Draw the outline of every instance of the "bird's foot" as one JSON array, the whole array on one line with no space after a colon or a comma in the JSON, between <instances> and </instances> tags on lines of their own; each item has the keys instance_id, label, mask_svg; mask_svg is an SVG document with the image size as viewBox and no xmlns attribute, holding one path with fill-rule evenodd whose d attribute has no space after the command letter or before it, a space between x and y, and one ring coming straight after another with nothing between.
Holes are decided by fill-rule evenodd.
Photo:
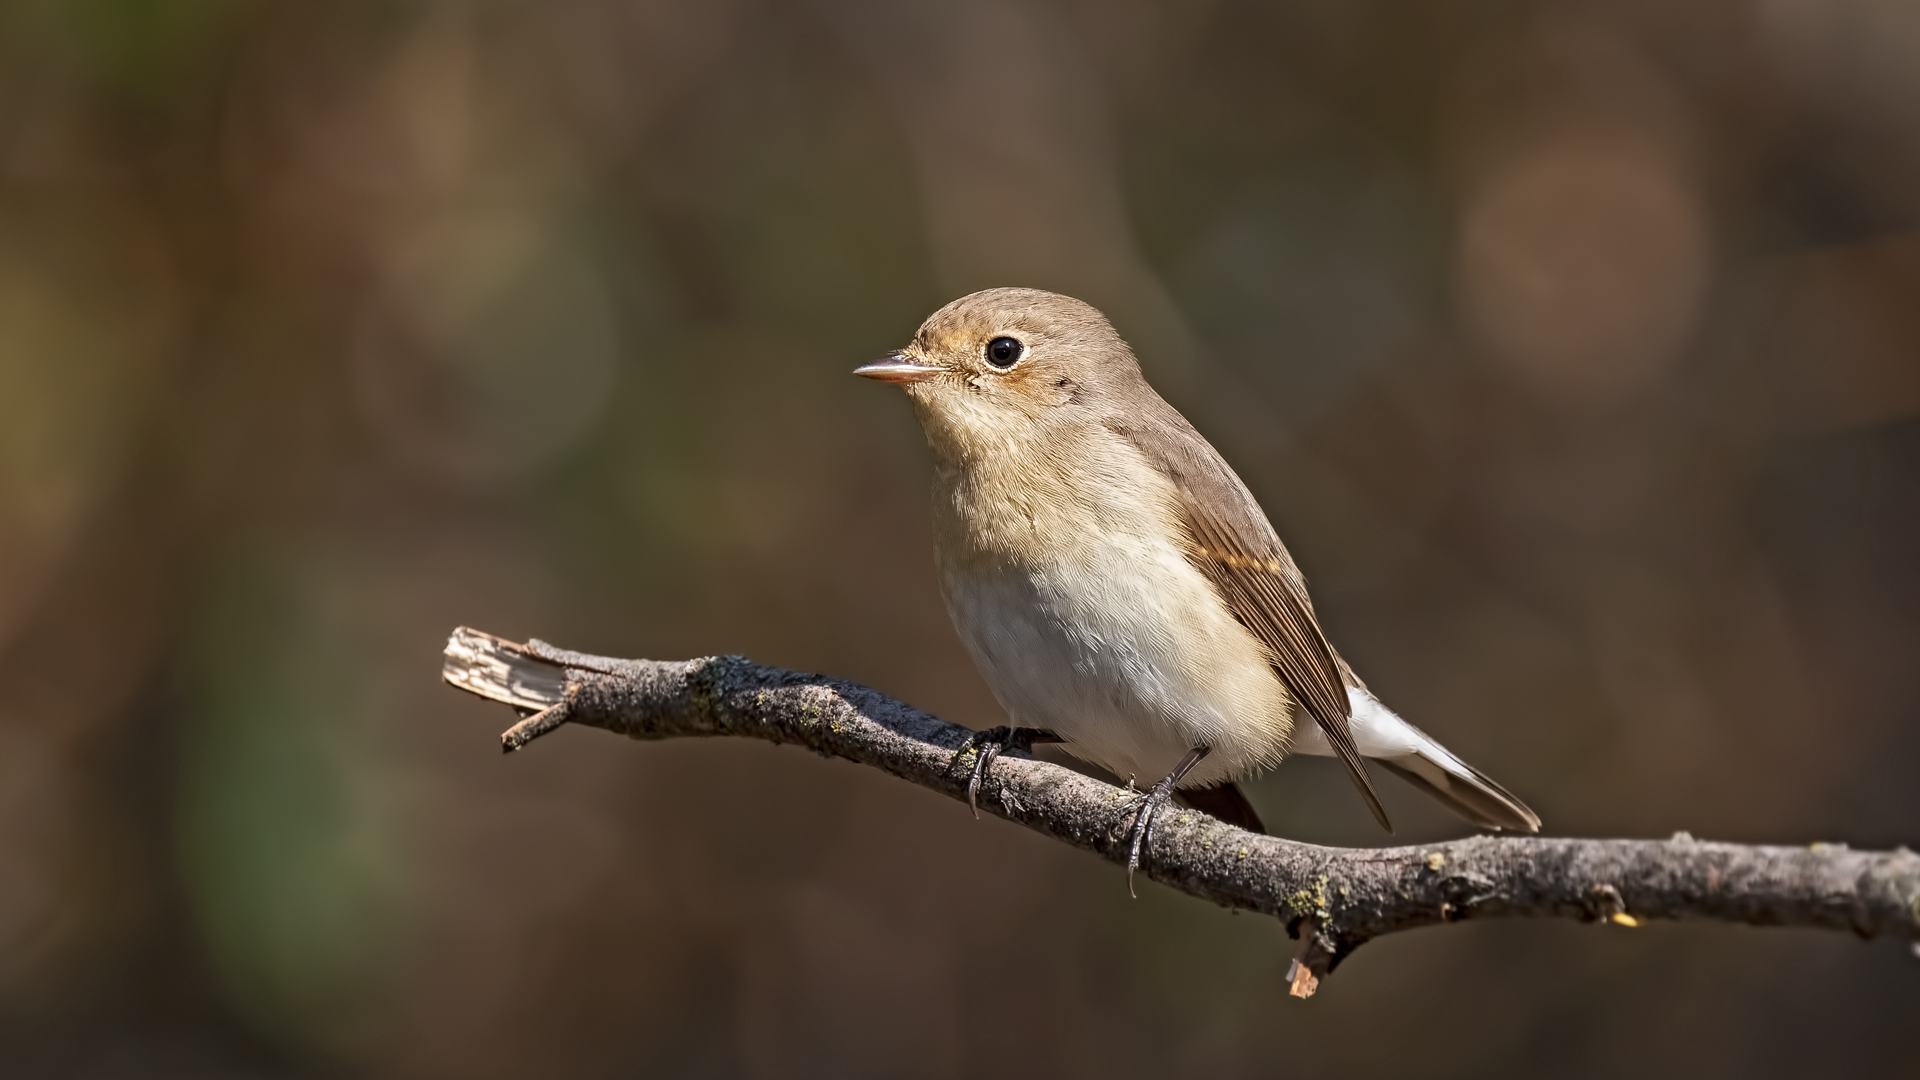
<instances>
[{"instance_id":1,"label":"bird's foot","mask_svg":"<svg viewBox=\"0 0 1920 1080\"><path fill-rule=\"evenodd\" d=\"M1127 882L1130 896L1136 896L1133 883L1134 874L1141 864L1143 852L1150 841L1153 829L1159 815L1173 803L1174 787L1178 777L1170 774L1145 792L1140 792L1121 806L1120 812L1123 817L1132 810L1132 816L1125 840L1128 849L1127 870Z\"/></svg>"},{"instance_id":2,"label":"bird's foot","mask_svg":"<svg viewBox=\"0 0 1920 1080\"><path fill-rule=\"evenodd\" d=\"M998 726L984 731L974 732L952 758L952 764L958 764L970 750L974 756L967 791L969 805L975 818L979 818L977 796L993 762L1008 749L1029 754L1036 743L1061 741L1057 735L1043 729Z\"/></svg>"},{"instance_id":3,"label":"bird's foot","mask_svg":"<svg viewBox=\"0 0 1920 1080\"><path fill-rule=\"evenodd\" d=\"M1150 841L1153 827L1158 816L1173 800L1174 790L1196 764L1210 753L1210 747L1197 747L1187 753L1169 774L1148 790L1127 801L1120 810L1123 815L1129 810L1135 811L1127 835L1128 852L1127 879L1130 896L1137 896L1133 888L1133 877L1141 862L1144 849ZM1133 782L1129 778L1128 789L1133 790Z\"/></svg>"}]
</instances>

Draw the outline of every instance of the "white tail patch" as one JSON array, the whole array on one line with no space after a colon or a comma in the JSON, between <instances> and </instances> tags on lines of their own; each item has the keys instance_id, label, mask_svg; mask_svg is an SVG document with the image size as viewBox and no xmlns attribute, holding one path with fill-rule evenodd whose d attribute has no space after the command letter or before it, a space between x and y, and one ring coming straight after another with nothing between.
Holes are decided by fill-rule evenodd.
<instances>
[{"instance_id":1,"label":"white tail patch","mask_svg":"<svg viewBox=\"0 0 1920 1080\"><path fill-rule=\"evenodd\" d=\"M1352 738L1363 756L1379 761L1468 820L1488 828L1537 833L1540 819L1513 795L1389 709L1366 690L1348 686ZM1291 752L1319 756L1334 756L1334 750L1317 724L1297 724Z\"/></svg>"}]
</instances>

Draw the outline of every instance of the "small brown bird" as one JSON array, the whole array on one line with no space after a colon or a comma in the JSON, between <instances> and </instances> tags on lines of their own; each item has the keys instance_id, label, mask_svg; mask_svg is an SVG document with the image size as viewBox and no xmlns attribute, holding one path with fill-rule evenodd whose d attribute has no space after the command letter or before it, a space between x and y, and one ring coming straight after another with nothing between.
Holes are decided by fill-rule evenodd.
<instances>
[{"instance_id":1,"label":"small brown bird","mask_svg":"<svg viewBox=\"0 0 1920 1080\"><path fill-rule=\"evenodd\" d=\"M933 453L933 529L937 570L954 626L1010 719L1010 726L980 735L973 791L998 750L1047 740L1120 777L1162 777L1135 805L1129 832L1131 875L1157 814L1172 797L1246 828L1266 831L1234 782L1273 766L1289 753L1339 756L1381 827L1392 828L1370 782L1365 759L1374 759L1483 828L1537 832L1540 820L1522 802L1382 705L1332 648L1318 625L1302 576L1256 501L1214 448L1148 385L1131 350L1100 312L1083 302L1039 290L1002 288L964 296L930 316L907 347L855 372L905 387Z\"/></svg>"}]
</instances>

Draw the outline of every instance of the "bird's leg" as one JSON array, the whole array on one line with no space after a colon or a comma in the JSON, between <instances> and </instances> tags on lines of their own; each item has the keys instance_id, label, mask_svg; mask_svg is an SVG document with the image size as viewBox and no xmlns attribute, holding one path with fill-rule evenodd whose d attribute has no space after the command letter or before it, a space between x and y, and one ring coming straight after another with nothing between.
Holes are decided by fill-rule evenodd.
<instances>
[{"instance_id":1,"label":"bird's leg","mask_svg":"<svg viewBox=\"0 0 1920 1080\"><path fill-rule=\"evenodd\" d=\"M1187 773L1210 752L1210 747L1196 747L1188 752L1172 771L1149 790L1128 801L1121 809L1122 814L1132 808L1135 812L1128 833L1127 881L1130 895L1135 895L1133 888L1133 874L1140 864L1143 850L1149 840L1156 816L1165 806L1171 803L1174 790Z\"/></svg>"},{"instance_id":2,"label":"bird's leg","mask_svg":"<svg viewBox=\"0 0 1920 1080\"><path fill-rule=\"evenodd\" d=\"M1000 726L983 731L974 732L960 749L956 751L952 760L956 764L970 749L975 755L968 786L968 801L975 817L979 818L977 799L978 792L995 759L1009 749L1029 754L1035 744L1064 741L1056 733L1043 729Z\"/></svg>"}]
</instances>

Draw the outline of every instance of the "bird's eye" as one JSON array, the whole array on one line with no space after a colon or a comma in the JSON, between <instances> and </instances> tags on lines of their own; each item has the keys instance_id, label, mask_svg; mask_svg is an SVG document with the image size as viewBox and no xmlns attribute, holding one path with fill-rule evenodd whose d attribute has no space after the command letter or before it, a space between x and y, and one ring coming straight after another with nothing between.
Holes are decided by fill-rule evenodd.
<instances>
[{"instance_id":1,"label":"bird's eye","mask_svg":"<svg viewBox=\"0 0 1920 1080\"><path fill-rule=\"evenodd\" d=\"M1024 352L1024 346L1018 339L1002 336L993 339L986 345L986 357L989 363L1002 369L1010 367L1021 358Z\"/></svg>"}]
</instances>

